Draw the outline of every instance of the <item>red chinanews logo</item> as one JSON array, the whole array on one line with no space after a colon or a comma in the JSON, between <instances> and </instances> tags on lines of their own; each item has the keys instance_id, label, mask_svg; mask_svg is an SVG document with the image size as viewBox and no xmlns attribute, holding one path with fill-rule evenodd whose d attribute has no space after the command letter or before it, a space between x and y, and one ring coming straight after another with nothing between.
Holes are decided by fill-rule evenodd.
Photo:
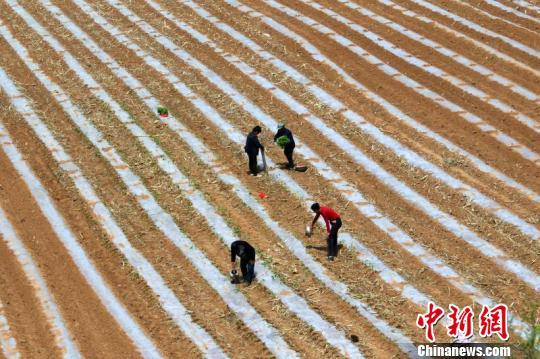
<instances>
[{"instance_id":1,"label":"red chinanews logo","mask_svg":"<svg viewBox=\"0 0 540 359\"><path fill-rule=\"evenodd\" d=\"M458 338L468 338L472 337L474 329L473 326L473 321L474 313L471 307L467 306L462 310L460 311L458 307L452 304L449 305L450 311L448 316L449 320L449 324L447 326L447 334L451 337Z\"/></svg>"},{"instance_id":2,"label":"red chinanews logo","mask_svg":"<svg viewBox=\"0 0 540 359\"><path fill-rule=\"evenodd\" d=\"M423 315L418 315L417 319L417 323L416 323L419 328L425 328L425 335L428 341L433 342L435 341L434 328L437 323L444 315L444 309L435 305L434 303L430 302L428 306L428 312Z\"/></svg>"},{"instance_id":3,"label":"red chinanews logo","mask_svg":"<svg viewBox=\"0 0 540 359\"><path fill-rule=\"evenodd\" d=\"M509 339L509 336L507 328L507 313L508 309L505 304L499 304L490 309L489 306L484 306L480 315L480 331L479 333L481 337L490 337L494 334L497 334L501 340L505 341Z\"/></svg>"},{"instance_id":4,"label":"red chinanews logo","mask_svg":"<svg viewBox=\"0 0 540 359\"><path fill-rule=\"evenodd\" d=\"M507 313L508 309L505 304L499 304L492 307L484 305L478 318L479 328L479 335L482 337L490 337L496 333L501 340L505 341L509 339L509 334L507 328ZM474 320L474 313L471 307L467 306L462 309L450 303L446 324L447 334L449 337L466 339L472 337L474 333L473 318ZM425 336L428 341L432 343L435 341L435 336L434 329L437 324L445 315L444 309L429 301L427 313L418 315L416 323L417 327L421 329L425 329Z\"/></svg>"}]
</instances>

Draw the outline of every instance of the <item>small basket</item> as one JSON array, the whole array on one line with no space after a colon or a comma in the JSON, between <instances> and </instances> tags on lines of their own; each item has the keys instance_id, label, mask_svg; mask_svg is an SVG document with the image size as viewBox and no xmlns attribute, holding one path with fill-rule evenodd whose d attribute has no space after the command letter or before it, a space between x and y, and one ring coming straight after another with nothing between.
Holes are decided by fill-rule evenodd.
<instances>
[{"instance_id":1,"label":"small basket","mask_svg":"<svg viewBox=\"0 0 540 359\"><path fill-rule=\"evenodd\" d=\"M162 106L159 106L157 109L157 111L160 117L164 118L168 117L168 109Z\"/></svg>"},{"instance_id":2,"label":"small basket","mask_svg":"<svg viewBox=\"0 0 540 359\"><path fill-rule=\"evenodd\" d=\"M239 284L240 282L240 278L237 271L236 270L232 270L230 273L230 278L231 284Z\"/></svg>"}]
</instances>

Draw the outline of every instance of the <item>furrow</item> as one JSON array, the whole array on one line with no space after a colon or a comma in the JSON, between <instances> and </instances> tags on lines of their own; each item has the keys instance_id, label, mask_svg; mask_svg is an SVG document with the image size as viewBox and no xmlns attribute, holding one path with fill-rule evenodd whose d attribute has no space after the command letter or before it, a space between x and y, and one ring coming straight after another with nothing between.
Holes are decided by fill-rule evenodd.
<instances>
[{"instance_id":1,"label":"furrow","mask_svg":"<svg viewBox=\"0 0 540 359\"><path fill-rule=\"evenodd\" d=\"M533 101L538 105L540 97L535 93L502 76L496 74L492 71L484 66L475 62L467 57L463 56L444 46L398 24L383 16L377 14L367 9L348 0L338 0L338 2L359 13L406 36L411 39L424 45L438 52L444 56L450 58L454 61L476 72L482 76L487 80L493 81L503 86L508 88L515 93L528 100ZM502 111L508 114L508 109L503 105ZM490 98L486 102L496 101ZM493 106L501 106L499 103ZM522 120L528 121L526 118ZM461 88L463 86L457 86Z\"/></svg>"},{"instance_id":2,"label":"furrow","mask_svg":"<svg viewBox=\"0 0 540 359\"><path fill-rule=\"evenodd\" d=\"M216 290L229 306L242 320L269 348L277 357L295 357L296 353L292 351L277 332L259 315L242 294L237 292L227 279L177 226L172 217L162 209L148 189L143 184L140 178L132 172L115 150L96 127L91 123L78 111L74 109L67 113L84 135L99 151L103 158L108 161L139 204L160 230L190 261L212 287ZM63 46L38 23L15 1L9 0L9 4L17 14L21 16L29 26L42 36L57 52L61 53L67 64L88 87L95 96L110 106L118 118L146 145L155 147L152 153L155 157L156 145L144 132L140 127L133 123L128 113L126 113ZM82 34L81 30L64 16L59 14L61 10L46 1L45 6L54 11L54 15L60 17L60 22L66 25L78 35ZM119 77L138 83L124 69ZM121 69L112 58L108 58L107 62L117 69ZM301 304L291 298L292 303L303 309ZM92 41L85 36L84 41L87 45ZM161 156L157 161L165 161ZM271 274L267 274L271 279Z\"/></svg>"},{"instance_id":3,"label":"furrow","mask_svg":"<svg viewBox=\"0 0 540 359\"><path fill-rule=\"evenodd\" d=\"M395 178L358 150L348 141L339 134L322 123L320 119L311 116L307 110L297 103L291 103L290 99L285 99L281 96L281 101L287 101L290 108L298 108L297 112L303 114L304 118L311 123L327 137L333 139L346 153L350 153L354 160L364 167L388 186L393 189L429 216L458 237L463 239L510 272L515 274L536 290L540 290L540 281L534 273L518 262L507 257L503 252L479 237L463 225L459 224L455 218L444 213L426 199ZM186 59L186 55L171 42L175 49L175 54L182 54L184 58L200 68L206 74L211 77L213 83L225 92L237 103L271 129L276 128L277 123L254 104L238 92L211 70L192 58ZM298 142L298 151L303 154L306 159L310 159L318 157L312 151ZM534 238L540 237L534 231L538 232L534 226L528 225ZM337 175L328 167L326 170L329 174L329 178L335 179ZM270 83L263 87L269 90L273 87ZM283 94L276 89L274 93L278 96ZM142 26L139 18L137 25ZM176 82L171 79L172 83Z\"/></svg>"},{"instance_id":4,"label":"furrow","mask_svg":"<svg viewBox=\"0 0 540 359\"><path fill-rule=\"evenodd\" d=\"M423 0L410 0L414 3L453 21L453 22L458 23L474 31L497 39L526 54L536 58L540 58L540 52L506 36L487 29L475 23L443 9L436 5Z\"/></svg>"},{"instance_id":5,"label":"furrow","mask_svg":"<svg viewBox=\"0 0 540 359\"><path fill-rule=\"evenodd\" d=\"M377 34L323 6L311 0L302 0L303 3L321 12L351 29L379 46L385 50L411 65L416 67L421 70L448 82L452 85L466 93L488 104L494 108L508 115L535 132L540 134L540 124L525 114L517 111L511 106L499 99L495 98L472 84L468 83L436 66L417 57L397 46L393 43L382 38ZM351 4L347 1L346 4Z\"/></svg>"},{"instance_id":6,"label":"furrow","mask_svg":"<svg viewBox=\"0 0 540 359\"><path fill-rule=\"evenodd\" d=\"M525 25L520 24L519 20L524 21L529 21L519 17L517 23L515 19L511 20L507 18L510 13L506 12L499 7L493 5L486 1L488 7L484 9L478 6L474 6L460 1L459 4L467 9L471 13L477 12L490 19L490 20L494 25L503 22L506 27L511 26L510 29L521 31L525 31L531 34L538 35L533 29L529 28ZM495 14L492 13L495 8ZM490 4L494 7L489 7ZM499 13L502 12L502 15ZM512 16L512 14L509 15Z\"/></svg>"},{"instance_id":7,"label":"furrow","mask_svg":"<svg viewBox=\"0 0 540 359\"><path fill-rule=\"evenodd\" d=\"M324 274L325 270L309 256L300 241L271 218L264 208L250 193L240 180L224 167L220 163L213 153L175 117L170 117L165 122L181 139L187 143L190 147L207 166L212 169L222 182L230 186L239 198L261 218L264 222L293 252L325 284L333 281ZM358 252L358 259L370 266L378 273L385 282L391 285L406 298L421 306L425 306L429 299L410 284L401 276L389 268L367 248L351 237L347 236L348 242L355 241L351 244ZM347 289L334 282L330 286L337 292L346 293ZM152 6L160 13L168 17L169 13L160 8L158 4L151 2ZM186 24L182 24L182 29L195 35L196 30L189 28ZM166 77L175 76L167 72ZM179 24L178 20L174 19L175 24ZM84 8L84 10L90 11L90 9Z\"/></svg>"},{"instance_id":8,"label":"furrow","mask_svg":"<svg viewBox=\"0 0 540 359\"><path fill-rule=\"evenodd\" d=\"M167 287L164 280L142 254L132 247L126 236L114 219L110 211L97 196L92 186L83 175L80 169L74 162L27 102L22 100L17 109L23 115L26 122L31 126L35 133L50 151L60 166L69 176L75 184L79 193L92 210L95 219L103 228L117 248L128 260L130 264L145 280L148 286L153 290L161 305L174 321L177 326L195 343L202 353L209 357L222 358L226 357L222 350L208 334L199 326L195 324L185 308L177 299L171 289ZM66 112L72 116L81 116L81 111L71 101L65 92L45 75L40 68L30 57L27 51L18 40L14 38L7 28L0 22L0 33L18 54L20 58L58 102ZM18 92L14 92L12 96L23 96ZM15 90L15 85L11 83L11 89ZM8 84L10 80L6 78Z\"/></svg>"},{"instance_id":9,"label":"furrow","mask_svg":"<svg viewBox=\"0 0 540 359\"><path fill-rule=\"evenodd\" d=\"M31 192L38 204L42 213L47 219L58 237L69 252L78 268L99 297L103 304L130 338L143 356L150 358L160 358L159 352L111 291L78 242L74 235L50 198L48 193L39 180L34 174L16 147L11 142L7 141L2 144L4 151ZM7 76L2 69L0 83L5 92L14 94L18 91L7 82ZM14 105L20 104L24 99L16 95L9 98Z\"/></svg>"},{"instance_id":10,"label":"furrow","mask_svg":"<svg viewBox=\"0 0 540 359\"><path fill-rule=\"evenodd\" d=\"M333 327L326 323L305 305L305 303L296 295L292 295L290 291L266 272L262 272L261 276L267 280L263 281L271 291L283 300L294 312L328 338L343 351L348 352L357 352L356 348L350 345L348 341L341 337L341 333L337 332ZM101 57L104 63L108 63L113 71L118 70L117 64L110 57L106 56L105 58ZM137 81L130 76L123 69L122 73L123 75L122 79L128 82ZM92 46L92 51L98 55L98 57L107 55L98 48ZM172 238L172 232L179 230L168 227L163 230ZM91 42L88 38L84 37L83 43L90 46ZM61 17L61 22L65 23L67 21L65 17ZM124 118L128 115L124 112L122 117ZM77 31L73 34L83 35ZM71 31L76 27L70 26ZM166 170L171 171L170 167ZM57 10L54 11L58 15ZM88 87L96 87L94 85Z\"/></svg>"},{"instance_id":11,"label":"furrow","mask_svg":"<svg viewBox=\"0 0 540 359\"><path fill-rule=\"evenodd\" d=\"M540 71L506 54L487 44L477 40L453 29L440 22L431 19L425 16L419 14L396 3L392 0L377 0L378 2L399 12L406 17L414 18L425 24L429 24L443 31L444 33L452 35L457 38L471 44L480 49L481 49L494 56L524 70L537 76L540 76Z\"/></svg>"},{"instance_id":12,"label":"furrow","mask_svg":"<svg viewBox=\"0 0 540 359\"><path fill-rule=\"evenodd\" d=\"M94 19L101 26L105 29L114 37L134 51L149 65L153 67L160 73L164 73L169 71L155 59L146 53L119 31L110 24L83 1L76 1L75 3L80 6L83 11ZM397 342L400 347L407 352L412 353L412 349L408 343L410 343L400 332L390 327L386 323L375 317L374 313L365 309L365 305L358 301L354 301L356 308L360 310L362 315L371 322L393 341ZM220 217L213 211L209 205L202 202L202 196L198 191L194 191L186 181L182 179L179 171L175 168L175 173L171 173L172 164L168 164L164 169L170 175L177 176L174 180L187 195L188 199L192 200L195 207L202 213L211 214L212 221L217 221ZM224 233L228 233L228 242L232 242L235 238L232 232L223 221L211 225L224 238ZM93 52L106 64L112 64L114 61L94 44L91 44ZM149 95L141 91L139 97L148 104L149 109L157 108L158 103L156 99L151 100ZM170 77L170 82L181 88L186 88L188 87L175 77ZM154 153L154 157L167 158L163 153L156 153L156 148L148 150ZM125 82L128 86L130 81L133 90L142 86L135 86L135 78ZM119 69L114 65L109 67L120 77ZM187 98L193 97L191 93L184 90L182 94ZM53 9L49 6L56 15L60 14L59 9ZM69 21L62 17L62 23L67 24ZM142 19L137 19L138 24L142 23ZM353 299L348 296L349 303ZM140 138L146 138L141 135Z\"/></svg>"},{"instance_id":13,"label":"furrow","mask_svg":"<svg viewBox=\"0 0 540 359\"><path fill-rule=\"evenodd\" d=\"M10 327L4 312L3 304L0 301L0 347L4 356L9 359L9 358L18 359L20 358L20 354L17 347L17 342L11 331ZM0 207L0 224L3 226L0 229L8 228L9 225L5 217L2 209ZM4 237L6 235L2 234Z\"/></svg>"},{"instance_id":14,"label":"furrow","mask_svg":"<svg viewBox=\"0 0 540 359\"><path fill-rule=\"evenodd\" d=\"M418 131L441 144L450 150L462 155L472 162L480 170L493 176L508 185L519 190L536 203L540 203L540 195L491 167L478 158L460 148L415 120L381 97L369 90L330 60L323 55L310 43L284 26L244 5L236 1L227 1L231 5L243 12L247 13L251 16L259 18L277 31L299 43L315 60L329 65L349 83L369 98L385 108L396 119L404 122ZM219 20L191 1L181 1L186 5L193 9L197 14L213 24L222 31L228 34L285 73L291 78L310 89L313 85L315 91L320 90L300 73L268 52L264 50L254 42ZM323 91L320 97L327 103L331 103ZM206 41L206 45L213 46L203 35L200 41ZM195 38L199 37L197 33L190 29ZM218 54L220 49L214 48ZM233 56L227 53L228 57Z\"/></svg>"},{"instance_id":15,"label":"furrow","mask_svg":"<svg viewBox=\"0 0 540 359\"><path fill-rule=\"evenodd\" d=\"M506 146L520 154L524 158L540 167L540 155L519 142L515 139L486 122L476 115L467 111L463 108L420 84L411 78L401 73L396 69L388 65L348 39L336 33L327 27L304 15L286 6L274 1L266 1L264 3L288 16L298 20L307 26L316 30L332 39L347 49L381 70L387 75L392 77L421 95L426 97L474 125L483 132L493 137ZM230 4L239 3L235 0L224 0Z\"/></svg>"},{"instance_id":16,"label":"furrow","mask_svg":"<svg viewBox=\"0 0 540 359\"><path fill-rule=\"evenodd\" d=\"M132 50L141 55L150 66L152 66L168 80L177 90L180 93L195 103L194 104L209 118L215 123L234 141L242 145L243 137L235 129L228 124L224 122L222 118L217 113L201 100L192 92L180 85L181 81L177 78L165 68L157 65L158 63L151 57L144 57L143 53L135 45L130 45ZM301 188L293 186L295 193L305 193ZM87 13L92 10L89 8L82 8ZM276 175L282 177L287 176L276 172ZM396 228L391 228L391 232L396 232ZM292 179L288 179L284 182L290 183ZM136 91L137 87L130 87ZM153 103L154 107L158 103ZM125 40L119 41L125 43ZM142 21L138 21L139 25ZM119 32L111 32L117 34ZM372 211L372 207L368 210ZM419 251L417 247L415 251ZM442 273L447 269L443 269ZM144 97L141 92L141 97ZM448 273L445 274L448 278ZM214 82L216 78L214 75ZM366 201L362 204L365 205ZM372 215L373 211L369 214Z\"/></svg>"},{"instance_id":17,"label":"furrow","mask_svg":"<svg viewBox=\"0 0 540 359\"><path fill-rule=\"evenodd\" d=\"M497 1L491 0L486 0L486 3L504 11L505 12L516 16L520 18L526 19L537 23L540 24L540 20L536 18L523 13L516 10Z\"/></svg>"},{"instance_id":18,"label":"furrow","mask_svg":"<svg viewBox=\"0 0 540 359\"><path fill-rule=\"evenodd\" d=\"M528 2L529 1L521 0L510 0L514 3L519 6L524 7L535 12L540 12L540 7L536 6L535 5ZM522 13L524 13L523 11Z\"/></svg>"},{"instance_id":19,"label":"furrow","mask_svg":"<svg viewBox=\"0 0 540 359\"><path fill-rule=\"evenodd\" d=\"M522 233L534 240L540 239L540 231L534 226L521 219L495 202L469 186L445 173L440 167L432 164L414 152L408 149L392 138L384 134L378 129L366 121L363 117L347 108L336 100L327 104L337 112L341 112L344 117L354 124L368 133L379 142L407 161L411 166L420 168L433 176L453 189L461 192L473 202L481 207L486 209L502 220L512 224L519 228ZM261 83L265 80L262 80L253 74L252 78L259 79L258 83L263 87L272 92L278 98L285 102L299 114L307 119L311 117L312 122L318 123L315 127L322 130L324 128L328 138L335 138L336 134L329 132L331 129L323 124L320 119L310 116L309 111L282 92L278 89L272 90L273 86L269 82ZM330 97L328 94L323 93L317 97L323 100L323 96ZM338 142L346 141L342 136ZM355 148L352 145L348 148ZM352 153L347 150L346 153Z\"/></svg>"},{"instance_id":20,"label":"furrow","mask_svg":"<svg viewBox=\"0 0 540 359\"><path fill-rule=\"evenodd\" d=\"M35 294L40 303L49 325L55 336L55 342L65 358L80 358L81 355L66 326L58 308L50 292L46 283L28 251L16 233L13 227L9 221L3 209L0 206L0 232L7 245L16 257L25 274L35 291ZM12 142L11 138L4 126L0 123L0 141L3 145ZM0 84L4 90L5 72L0 68ZM11 356L7 355L8 359Z\"/></svg>"},{"instance_id":21,"label":"furrow","mask_svg":"<svg viewBox=\"0 0 540 359\"><path fill-rule=\"evenodd\" d=\"M280 228L278 223L271 219L264 209L249 193L238 179L229 174L225 175L222 168L218 165L212 165L221 180L234 188L235 192L244 202L250 208L282 239L293 252L318 278L346 301L354 307L363 315L372 319L372 315L366 312L363 304L349 295L348 290L343 284L331 279L325 274L325 270L308 255L303 246L293 235ZM396 287L410 299L418 304L427 303L427 298L410 285L404 284L403 278L390 270L362 245L358 244L361 260L366 261L372 265L376 262L378 271L382 272L383 279L389 283L400 283ZM193 135L189 135L186 128L178 122L175 118L171 117L166 122L183 140L188 141L193 149L207 162L216 163L216 159L211 154ZM116 2L115 7L128 16L137 24L144 24L143 20L137 17L126 8ZM143 51L138 48L132 43L122 38L121 42L141 55L148 57ZM164 73L167 69L159 67L159 71L168 77L172 83L176 83L180 80L169 72ZM95 20L108 29L111 34L118 34L119 32L108 24L102 19ZM95 13L92 8L81 3L81 9L92 17ZM193 94L183 91L183 95L189 97ZM148 107L155 106L155 102ZM195 29L187 29L191 32ZM379 325L379 329L385 329ZM145 96L142 92L140 97Z\"/></svg>"},{"instance_id":22,"label":"furrow","mask_svg":"<svg viewBox=\"0 0 540 359\"><path fill-rule=\"evenodd\" d=\"M416 33L398 24L402 21L396 13L391 14L395 23L366 9L362 15L377 19L381 25L370 22L375 30L387 36L385 41L360 26L365 18L348 13L344 6L359 9L353 0L340 0L341 5L321 0L286 1L280 3L293 4L301 14L280 4L279 1L252 2L264 15L234 0L223 0L222 22L190 0L173 5L176 11L187 5L193 10L176 16L149 0L143 4L128 3L139 11L139 17L118 0L93 1L91 6L83 0L53 5L52 0L7 0L1 6L7 13L19 14L5 27L0 19L1 46L16 59L4 59L0 65L0 87L11 104L7 111L26 124L20 126L8 117L0 121L0 145L7 148L0 158L10 173L1 177L4 187L12 188L5 179L11 176L24 189L27 203L38 203L38 219L77 276L77 285L86 290L118 340L144 357L162 357L167 345L157 346L153 342L167 327L171 338L185 332L196 345L181 337L194 354L197 348L208 357L227 357L220 345L232 354L233 346L225 339L249 338L252 351L268 352L284 358L322 351L352 357L397 353L400 350L413 357L417 350L408 337L416 333L410 329L398 330L414 316L414 305L423 306L431 299L409 283L415 283L441 303L448 304L441 287L430 288L420 278L439 279L440 275L456 288L446 288L457 304L467 303L468 298L484 306L497 303L467 281L470 280L486 289L500 288L499 299L515 298L515 311L520 310L527 293L539 293L540 279L535 271L523 265L531 258L524 244L537 244L540 233L536 213L524 220L532 204L512 192L497 194L502 187L465 165L459 168L445 165L449 153L435 153L439 146L426 139L415 142L413 128L398 125L404 133L388 131L384 122L407 110L416 92L423 106L443 98L426 88L414 89L404 74L393 74L392 90L373 87L372 78L353 71L358 81L348 74L347 61L339 59L339 53L327 52L340 66L321 55L343 39L353 44L340 52L345 53L358 46L313 19L350 34L343 24L364 37L366 32L374 53L386 57L386 47L395 63L414 72L413 65L429 74L417 74L423 82L440 75L470 95L466 107L480 103L480 112L494 114L494 121L502 121L497 111L519 119L533 129L539 124L486 93L502 89L499 98L525 109L529 105L509 90L528 101L539 102L536 94L517 83L527 83L530 89L536 86L507 73L510 66L501 70L506 76L496 75L493 62L485 62L435 35L440 43L428 39L419 34L425 31L409 20L407 23ZM297 141L298 158L306 159L317 175L310 178L277 170L272 160L279 155L270 152L268 182L241 176L240 164L221 165L217 155L234 161L242 158L240 150L246 137L240 133L256 120L271 131L277 124L273 118L294 119L314 136L304 132ZM531 173L522 177L514 169L525 164L528 169L540 164L535 145L523 132L505 127L514 139L473 115L450 107L455 104L437 106L436 113L456 118L460 116L469 122L459 133L468 137L467 130L480 127L482 142L477 152L517 180L508 177L475 157L478 168L539 204L540 196L521 182L535 187ZM351 204L357 210L349 214L354 235L366 234L370 250L349 233L341 233L341 242L347 245L338 263L322 265L322 254L308 254L309 247L300 240L302 221L294 210L280 207L283 200L308 214L314 193L343 214ZM227 271L228 260L220 255L235 239L250 238L258 253L257 284L239 292L222 273ZM138 311L136 301L128 300L129 289L115 288L118 280L105 258L127 259L154 308L151 315L172 320L169 326L150 321ZM174 275L192 275L227 313L227 320L220 316L214 329L204 320L186 288L180 289ZM350 85L387 111L383 120L375 117L375 109L367 121L360 113L368 108L348 99L335 71ZM432 45L449 47L436 54L421 46L420 53L430 53L441 65L433 66L414 56L408 66L395 58L414 45L401 34L405 31L409 38L433 49ZM65 299L57 296L58 303L85 357L89 341L78 333L94 333L90 325L83 331ZM86 257L93 250L76 219L82 216L90 222L82 226L97 230L98 238L117 254ZM454 253L444 239L438 238L431 243L424 228L414 226L432 224L448 239L460 238L468 243ZM242 30L265 45L260 46L235 30L230 35L224 22L241 25L250 24L247 15L237 21L230 15L242 12L256 19L255 28ZM141 218L138 228L151 228L147 239L158 237L149 250L130 226L126 216L136 212ZM455 76L451 58L482 76L496 77L489 85L470 86L459 78L480 79L462 66L464 73ZM507 146L501 150L515 161L511 168L500 158L483 152L495 143L512 141L520 147ZM509 326L524 339L530 334L531 328L513 313L509 315ZM47 254L37 251L24 226L16 228L41 267ZM24 48L7 29L32 29L20 38L31 44L33 39L46 46L43 48ZM425 127L424 134L447 147L474 156ZM372 71L395 69L362 50ZM428 123L440 133L468 146L469 138L462 139L439 126L439 117ZM40 331L45 334L50 315L39 312L40 301L31 297L38 314ZM159 105L172 105L175 115L160 121L155 112ZM43 71L29 56L50 53L55 60L43 64ZM352 270L355 255L362 264L356 262L356 273L372 280L360 285L346 270ZM403 108L398 109L382 98L398 88L407 94L392 101ZM277 186L272 200L258 201L250 191L265 190L272 198L272 186ZM285 42L280 43L259 31L261 22L272 24L270 32ZM220 334L221 328L246 325L243 334ZM360 343L350 343L347 334L353 327L363 333ZM161 263L153 268L149 261L164 260L179 262L171 272ZM14 320L11 324L22 341L31 336L21 330L21 320ZM520 50L521 68L538 56ZM512 34L508 38L526 47L531 37ZM490 29L500 27L480 17L472 24ZM22 217L10 208L6 215L0 207L0 226L3 219ZM14 85L23 73L41 81ZM196 109L191 123L181 123L177 117ZM444 253L460 274L431 253ZM67 197L60 200L58 183L68 184ZM357 172L347 166L358 163L360 170L367 170L363 178L354 177ZM304 51L288 54L298 44L322 67L306 58ZM479 36L463 24L453 25L465 34ZM486 38L506 51L510 51L500 38ZM206 36L178 19L188 17ZM208 18L219 30L206 30L202 24ZM25 138L35 140L30 148L17 147ZM100 349L114 342L101 334ZM14 264L16 259L6 246L0 248ZM388 314L388 307L404 314L395 318ZM36 150L38 154L26 162L21 157ZM72 215L65 208L81 209L81 216ZM85 152L72 159L65 150ZM517 245L506 253L501 250L512 241ZM38 155L44 159L51 172L44 171ZM383 202L384 192L398 208ZM325 163L315 152L324 153L331 157ZM416 181L418 173L428 179L423 185ZM400 122L411 126L416 120L408 117ZM332 39L322 38L311 29L315 28ZM283 61L261 48L270 47ZM217 130L213 139L203 128ZM416 222L405 215L405 209L416 216ZM270 253L284 256L273 263ZM452 3L455 16L464 12ZM502 283L515 283L514 289L506 289ZM404 41L401 50L390 42ZM50 270L43 270L44 277L51 281ZM205 5L219 12L220 4ZM233 191L236 197L230 202L226 194ZM86 204L67 206L65 200ZM11 305L7 319L11 319L15 309ZM14 140L2 141L3 132ZM2 336L1 303L0 303L0 340ZM289 222L275 220L286 214ZM47 338L60 337L58 329ZM22 93L34 98L35 107ZM60 116L40 123L51 114ZM117 205L117 199L127 200L125 205ZM293 328L298 333L297 338L288 333ZM383 241L374 240L382 230ZM28 352L26 342L18 348ZM253 57L250 46L259 49ZM59 183L48 181L60 175ZM30 283L24 295L30 298ZM9 201L17 201L8 191ZM296 34L283 26L286 22ZM236 37L247 39L248 46Z\"/></svg>"}]
</instances>

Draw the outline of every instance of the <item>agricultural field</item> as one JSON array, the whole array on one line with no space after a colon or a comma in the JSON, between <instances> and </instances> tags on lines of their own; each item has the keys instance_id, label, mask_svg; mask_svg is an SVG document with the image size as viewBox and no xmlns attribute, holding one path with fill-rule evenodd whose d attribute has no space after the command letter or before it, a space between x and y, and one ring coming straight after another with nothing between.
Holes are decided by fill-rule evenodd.
<instances>
[{"instance_id":1,"label":"agricultural field","mask_svg":"<svg viewBox=\"0 0 540 359\"><path fill-rule=\"evenodd\" d=\"M444 315L434 327L434 342L511 343L513 357L535 357L540 333L540 6L535 1L473 0L0 0L0 358L295 358L416 358L418 343L429 343L421 323L430 308L471 308L473 335L447 333L453 318ZM340 251L335 261L327 261L325 225L321 219L310 237L304 230L314 217L310 207L314 201L335 208L344 222L339 234ZM249 286L230 283L230 244L245 239L256 248L256 280ZM247 134L259 124L268 168L258 176L250 176L244 147ZM295 160L309 168L304 172L282 169L283 150L273 142L278 123L285 123L296 137ZM483 311L505 304L508 338L483 332Z\"/></svg>"}]
</instances>

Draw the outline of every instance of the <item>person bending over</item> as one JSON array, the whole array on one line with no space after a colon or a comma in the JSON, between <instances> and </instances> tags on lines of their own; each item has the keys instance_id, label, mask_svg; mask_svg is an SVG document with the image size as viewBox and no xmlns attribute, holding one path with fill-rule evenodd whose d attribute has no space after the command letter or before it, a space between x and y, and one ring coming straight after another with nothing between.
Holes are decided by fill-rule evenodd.
<instances>
[{"instance_id":1,"label":"person bending over","mask_svg":"<svg viewBox=\"0 0 540 359\"><path fill-rule=\"evenodd\" d=\"M312 232L316 222L321 215L325 222L328 235L327 242L327 250L328 260L333 261L337 255L338 245L338 232L342 225L340 215L331 208L330 207L320 206L319 203L314 203L311 207L312 211L316 214L312 222L311 227Z\"/></svg>"},{"instance_id":2,"label":"person bending over","mask_svg":"<svg viewBox=\"0 0 540 359\"><path fill-rule=\"evenodd\" d=\"M295 142L291 131L287 128L281 122L278 126L278 130L274 136L274 142L278 143L284 150L284 154L286 157L288 162L287 167L289 169L293 169L295 166L293 158L293 153L295 146Z\"/></svg>"},{"instance_id":3,"label":"person bending over","mask_svg":"<svg viewBox=\"0 0 540 359\"><path fill-rule=\"evenodd\" d=\"M237 267L236 264L236 256L240 257L240 268L244 282L249 286L254 278L255 254L255 249L246 241L239 240L231 243L231 273L235 273Z\"/></svg>"}]
</instances>

